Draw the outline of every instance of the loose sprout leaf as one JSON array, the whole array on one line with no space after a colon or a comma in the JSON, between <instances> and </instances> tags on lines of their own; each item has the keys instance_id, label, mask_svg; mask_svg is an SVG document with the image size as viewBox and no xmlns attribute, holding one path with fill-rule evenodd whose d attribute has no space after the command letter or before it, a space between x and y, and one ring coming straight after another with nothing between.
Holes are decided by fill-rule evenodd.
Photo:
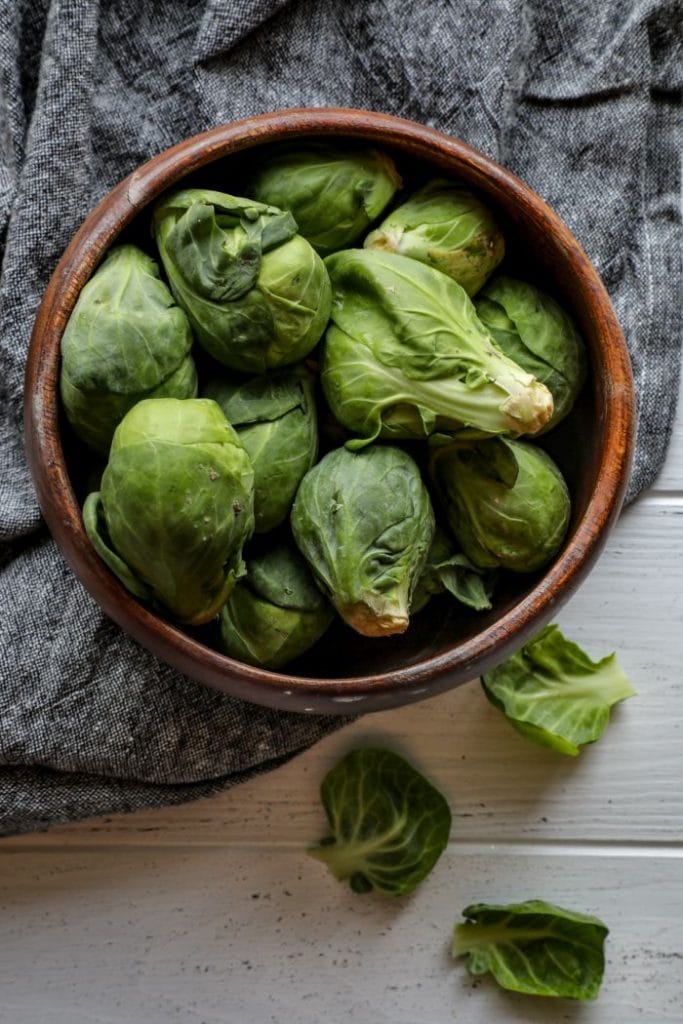
<instances>
[{"instance_id":1,"label":"loose sprout leaf","mask_svg":"<svg viewBox=\"0 0 683 1024\"><path fill-rule=\"evenodd\" d=\"M489 610L492 606L491 601L493 590L493 574L483 572L476 568L463 554L453 554L449 560L437 566L436 568L445 589L449 593L461 603L477 611Z\"/></svg>"},{"instance_id":2,"label":"loose sprout leaf","mask_svg":"<svg viewBox=\"0 0 683 1024\"><path fill-rule=\"evenodd\" d=\"M590 1000L597 996L604 972L604 941L609 932L607 926L596 917L564 909L540 900L532 900L520 904L502 905L475 904L467 907L462 912L467 922L455 925L452 954L455 958L465 955L468 971L475 976L491 973L501 987L526 994Z\"/></svg>"},{"instance_id":3,"label":"loose sprout leaf","mask_svg":"<svg viewBox=\"0 0 683 1024\"><path fill-rule=\"evenodd\" d=\"M388 750L366 748L351 751L326 775L321 787L321 797L332 833L308 853L327 864L336 879L348 880L353 891L360 893L375 890L394 896L408 895L430 873L447 844L451 825L451 813L445 798L403 758Z\"/></svg>"},{"instance_id":4,"label":"loose sprout leaf","mask_svg":"<svg viewBox=\"0 0 683 1024\"><path fill-rule=\"evenodd\" d=\"M565 638L556 624L546 627L517 653L481 679L484 691L491 702L502 711L516 729L533 741L570 756L578 756L583 745L594 742L600 738L609 720L610 708L636 693L612 654L595 663L577 644Z\"/></svg>"},{"instance_id":5,"label":"loose sprout leaf","mask_svg":"<svg viewBox=\"0 0 683 1024\"><path fill-rule=\"evenodd\" d=\"M494 573L477 569L465 555L454 550L452 543L443 530L437 526L425 565L412 597L411 614L420 611L429 601L432 596L447 592L462 604L477 611L490 610L494 584Z\"/></svg>"}]
</instances>

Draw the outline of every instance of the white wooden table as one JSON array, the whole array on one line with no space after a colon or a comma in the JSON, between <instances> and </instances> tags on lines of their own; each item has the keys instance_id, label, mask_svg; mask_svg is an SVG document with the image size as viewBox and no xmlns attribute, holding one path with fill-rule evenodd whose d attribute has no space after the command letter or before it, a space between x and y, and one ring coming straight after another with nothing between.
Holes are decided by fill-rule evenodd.
<instances>
[{"instance_id":1,"label":"white wooden table","mask_svg":"<svg viewBox=\"0 0 683 1024\"><path fill-rule=\"evenodd\" d=\"M315 1024L349 1021L365 1024L661 1024L683 1022L683 442L681 413L666 468L652 491L624 513L598 566L558 619L563 629L597 657L614 648L640 694L617 709L602 740L576 760L554 755L523 740L486 701L477 682L425 703L365 718L329 738L285 767L217 797L171 810L90 822L0 842L0 1023L7 1024ZM370 738L403 751L445 790L454 811L452 841L433 873L409 899L397 901L353 894L304 853L326 830L316 790L325 771L356 741ZM512 996L487 979L474 980L449 955L451 928L468 902L513 902L535 897L598 915L610 925L605 980L597 1003L587 1004Z\"/></svg>"}]
</instances>

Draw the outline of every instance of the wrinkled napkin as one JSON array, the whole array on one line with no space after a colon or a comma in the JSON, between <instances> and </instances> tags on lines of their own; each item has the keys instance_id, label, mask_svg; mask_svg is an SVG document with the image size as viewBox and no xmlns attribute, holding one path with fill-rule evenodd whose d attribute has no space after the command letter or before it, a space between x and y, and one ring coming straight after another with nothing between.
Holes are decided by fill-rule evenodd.
<instances>
[{"instance_id":1,"label":"wrinkled napkin","mask_svg":"<svg viewBox=\"0 0 683 1024\"><path fill-rule=\"evenodd\" d=\"M520 175L556 209L583 244L609 290L632 353L639 401L637 450L629 497L651 483L663 460L674 414L681 331L681 230L679 210L682 0L345 0L101 0L4 0L0 5L0 681L0 833L19 832L86 816L169 804L212 793L280 763L339 724L338 720L267 711L210 691L159 662L107 619L69 571L42 523L23 452L21 420L24 365L33 318L50 274L73 233L96 202L138 164L188 135L258 112L297 106L354 106L395 113L457 135Z\"/></svg>"}]
</instances>

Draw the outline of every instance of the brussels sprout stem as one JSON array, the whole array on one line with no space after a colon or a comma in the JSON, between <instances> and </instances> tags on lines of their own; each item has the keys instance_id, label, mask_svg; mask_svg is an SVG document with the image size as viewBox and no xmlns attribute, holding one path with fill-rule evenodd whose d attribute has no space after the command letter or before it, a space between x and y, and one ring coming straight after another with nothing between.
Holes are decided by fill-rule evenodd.
<instances>
[{"instance_id":1,"label":"brussels sprout stem","mask_svg":"<svg viewBox=\"0 0 683 1024\"><path fill-rule=\"evenodd\" d=\"M402 601L370 595L367 601L361 601L345 607L337 608L340 614L353 629L364 636L373 637L380 637L394 635L405 632L409 623L408 606Z\"/></svg>"}]
</instances>

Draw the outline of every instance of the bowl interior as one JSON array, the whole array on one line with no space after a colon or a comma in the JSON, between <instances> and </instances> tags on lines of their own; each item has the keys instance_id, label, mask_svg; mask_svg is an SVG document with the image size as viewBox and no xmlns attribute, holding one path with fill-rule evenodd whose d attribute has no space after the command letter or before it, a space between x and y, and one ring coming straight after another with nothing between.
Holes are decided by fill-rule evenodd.
<instances>
[{"instance_id":1,"label":"bowl interior","mask_svg":"<svg viewBox=\"0 0 683 1024\"><path fill-rule=\"evenodd\" d=\"M474 674L479 637L488 660L511 639L498 630L503 621L508 634L516 628L539 628L566 588L559 567L571 557L573 568L579 569L577 547L591 514L592 501L604 475L604 453L614 428L605 356L607 339L624 346L615 323L608 324L595 312L606 297L595 275L577 273L577 260L586 259L576 243L568 250L566 227L562 238L554 230L556 219L532 193L505 172L478 156L475 161L460 156L458 146L445 147L437 140L418 145L411 133L373 134L372 129L337 124L334 130L335 142L368 140L393 155L403 176L405 194L430 177L443 174L468 182L496 212L508 245L502 270L536 283L557 298L574 317L587 345L590 365L588 380L571 414L555 430L537 441L559 463L572 495L572 518L563 549L549 567L530 575L501 573L490 613L475 613L446 598L435 598L413 620L405 635L381 640L361 637L337 620L322 640L305 656L290 664L285 675L252 671L211 650L212 627L190 631L192 655L175 664L214 686L278 706L292 706L281 694L296 694L299 683L306 694L307 709L327 707L310 699L328 686L337 694L372 691L360 681L376 680L377 690L396 690L391 704L414 698L403 692L412 667L430 665L431 676L445 676L435 686L441 689ZM173 187L201 186L244 195L251 167L263 158L262 146L247 138L233 153L208 149L183 172L175 169L158 188L151 184L142 190L139 208L95 255L89 274L113 242L133 241L158 259L150 234L150 208L172 179ZM74 498L80 503L90 488L86 467L93 461L60 415L61 448ZM180 632L143 609L135 613L133 599L114 581L119 599L140 618L134 634L170 660L167 648L151 635L160 630L172 644ZM627 469L622 468L623 479L613 480L601 528L617 514ZM272 130L265 134L264 145L289 137L291 132ZM215 371L209 359L200 355L204 379ZM326 132L299 129L298 137L319 137ZM203 650L211 664L210 672L202 671ZM260 685L249 691L257 673Z\"/></svg>"}]
</instances>

